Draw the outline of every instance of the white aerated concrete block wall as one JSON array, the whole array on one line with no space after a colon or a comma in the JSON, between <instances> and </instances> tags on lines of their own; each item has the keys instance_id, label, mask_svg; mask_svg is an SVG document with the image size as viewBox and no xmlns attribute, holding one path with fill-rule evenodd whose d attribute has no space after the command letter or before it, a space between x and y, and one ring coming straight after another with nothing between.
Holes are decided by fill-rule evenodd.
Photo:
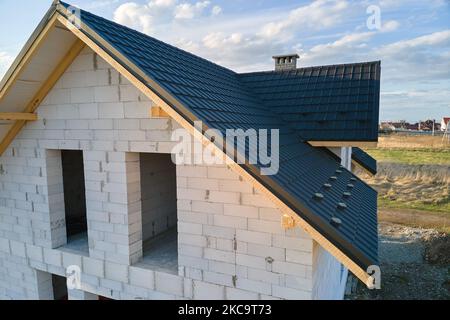
<instances>
[{"instance_id":1,"label":"white aerated concrete block wall","mask_svg":"<svg viewBox=\"0 0 450 320\"><path fill-rule=\"evenodd\" d=\"M171 141L171 133L180 126L171 119L150 118L152 103L135 88L89 49L85 49L54 87L38 110L39 120L27 124L0 159L0 299L46 299L51 297L49 274L65 277L68 266L79 266L81 273L81 287L78 291L69 293L69 297L87 299L103 296L114 299L310 299L313 295L314 282L313 240L299 228L284 230L280 224L281 213L266 197L225 166L180 166L176 169L177 177L178 273L149 267L138 262L142 256L142 206L140 153L170 154L176 143ZM89 245L89 252L78 252L60 247L66 244L63 186L61 176L61 159L59 150L83 150L84 162Z\"/></svg>"}]
</instances>

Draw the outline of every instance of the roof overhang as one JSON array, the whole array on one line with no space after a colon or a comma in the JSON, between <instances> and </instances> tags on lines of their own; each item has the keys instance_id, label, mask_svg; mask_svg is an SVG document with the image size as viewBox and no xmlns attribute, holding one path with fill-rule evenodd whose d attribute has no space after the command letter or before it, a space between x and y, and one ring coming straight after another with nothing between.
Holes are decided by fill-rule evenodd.
<instances>
[{"instance_id":1,"label":"roof overhang","mask_svg":"<svg viewBox=\"0 0 450 320\"><path fill-rule=\"evenodd\" d=\"M308 142L311 146L318 147L325 147L329 148L336 147L352 147L371 148L375 148L379 145L377 141L308 141Z\"/></svg>"},{"instance_id":2,"label":"roof overhang","mask_svg":"<svg viewBox=\"0 0 450 320\"><path fill-rule=\"evenodd\" d=\"M202 128L200 133L193 123L198 118L193 114L181 103L107 42L88 26L76 17L67 18L71 15L64 6L56 2L33 35L34 39L30 39L31 46L22 52L8 73L5 82L10 88L9 93L0 98L0 111L7 107L8 96L16 97L18 91L14 89L21 79L28 80L22 76L28 74L35 77L38 82L33 88L28 88L31 92L27 98L22 101L17 101L16 108L23 108L27 104L26 110L33 110L38 107L44 96L37 101L33 98L36 94L48 92L70 63L82 49L85 44L106 61L123 76L132 83L144 94L189 132L206 144L210 144L210 138L204 135L207 128ZM298 215L293 207L302 207L283 194L283 190L272 186L256 174L257 168L253 168L248 165L240 165L232 161L225 152L231 168L264 194L278 206L284 214L288 215L316 241L328 251L362 281L369 285L374 281L364 268L371 263L355 251L345 253L343 249L344 245L351 247L351 244L333 243L307 221ZM10 129L8 141L1 144L10 143L15 136L25 124L16 127L13 133ZM33 71L34 66L39 66L39 60L44 58L43 63L47 68L38 75L38 70ZM222 146L214 145L216 152L225 153ZM304 208L305 217L313 215L308 209ZM50 58L44 54L52 54ZM38 49L31 50L34 46ZM18 71L19 76L14 76ZM54 38L62 37L60 40ZM57 52L48 52L53 50Z\"/></svg>"}]
</instances>

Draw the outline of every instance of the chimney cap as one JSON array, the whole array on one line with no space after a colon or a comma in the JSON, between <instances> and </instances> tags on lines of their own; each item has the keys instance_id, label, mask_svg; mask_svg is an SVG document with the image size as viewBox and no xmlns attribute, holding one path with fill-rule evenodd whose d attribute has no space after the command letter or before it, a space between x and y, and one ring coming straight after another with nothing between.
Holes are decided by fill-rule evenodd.
<instances>
[{"instance_id":1,"label":"chimney cap","mask_svg":"<svg viewBox=\"0 0 450 320\"><path fill-rule=\"evenodd\" d=\"M294 57L298 59L301 57L298 54L294 53L295 54L291 54L277 55L276 55L271 58L276 59L281 58Z\"/></svg>"},{"instance_id":2,"label":"chimney cap","mask_svg":"<svg viewBox=\"0 0 450 320\"><path fill-rule=\"evenodd\" d=\"M275 61L275 71L289 71L296 70L297 68L297 61L300 57L299 55L294 53L295 54L280 55L272 56Z\"/></svg>"}]
</instances>

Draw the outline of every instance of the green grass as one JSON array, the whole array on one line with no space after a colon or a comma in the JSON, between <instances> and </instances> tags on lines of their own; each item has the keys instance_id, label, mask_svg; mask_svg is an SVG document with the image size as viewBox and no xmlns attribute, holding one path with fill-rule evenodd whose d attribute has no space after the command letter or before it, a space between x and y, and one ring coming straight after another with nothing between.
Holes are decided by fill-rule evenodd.
<instances>
[{"instance_id":1,"label":"green grass","mask_svg":"<svg viewBox=\"0 0 450 320\"><path fill-rule=\"evenodd\" d=\"M446 149L445 150L439 149L380 149L370 149L366 150L370 155L376 159L381 162L387 162L400 163L414 165L424 165L428 164L443 165L450 165L450 150Z\"/></svg>"},{"instance_id":2,"label":"green grass","mask_svg":"<svg viewBox=\"0 0 450 320\"><path fill-rule=\"evenodd\" d=\"M396 200L392 200L381 197L379 197L378 202L379 207L383 208L402 209L410 209L423 211L436 213L443 216L450 216L450 202L440 203L433 203L431 204L419 202L403 202Z\"/></svg>"}]
</instances>

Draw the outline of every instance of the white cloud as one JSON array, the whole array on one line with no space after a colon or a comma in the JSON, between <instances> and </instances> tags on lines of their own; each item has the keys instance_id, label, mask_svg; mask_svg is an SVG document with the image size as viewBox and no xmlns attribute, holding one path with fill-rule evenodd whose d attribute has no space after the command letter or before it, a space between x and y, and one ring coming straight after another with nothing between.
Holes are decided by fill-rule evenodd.
<instances>
[{"instance_id":1,"label":"white cloud","mask_svg":"<svg viewBox=\"0 0 450 320\"><path fill-rule=\"evenodd\" d=\"M175 19L192 19L202 14L205 9L211 4L210 1L200 1L194 4L186 3L182 3L176 6L175 11Z\"/></svg>"},{"instance_id":2,"label":"white cloud","mask_svg":"<svg viewBox=\"0 0 450 320\"><path fill-rule=\"evenodd\" d=\"M377 33L373 32L363 32L359 33L347 34L334 41L329 43L316 45L302 53L302 62L306 65L330 64L347 62L351 62L355 60L355 56L363 54L368 51L368 41Z\"/></svg>"},{"instance_id":3,"label":"white cloud","mask_svg":"<svg viewBox=\"0 0 450 320\"><path fill-rule=\"evenodd\" d=\"M391 44L386 45L381 48L382 53L391 55L400 53L402 54L409 50L417 48L422 48L426 49L432 46L450 46L450 29L418 37L412 39L399 41Z\"/></svg>"},{"instance_id":4,"label":"white cloud","mask_svg":"<svg viewBox=\"0 0 450 320\"><path fill-rule=\"evenodd\" d=\"M317 0L308 5L299 7L293 10L289 13L288 17L282 20L269 23L264 26L261 33L263 36L271 38L286 32L289 33L295 32L295 28L305 27L314 30L329 28L341 22L344 16L343 14L348 7L348 1L332 0Z\"/></svg>"},{"instance_id":5,"label":"white cloud","mask_svg":"<svg viewBox=\"0 0 450 320\"><path fill-rule=\"evenodd\" d=\"M7 70L9 68L13 61L13 57L8 54L9 53L4 52L0 52L0 81L2 77L3 77Z\"/></svg>"},{"instance_id":6,"label":"white cloud","mask_svg":"<svg viewBox=\"0 0 450 320\"><path fill-rule=\"evenodd\" d=\"M127 26L141 31L148 34L154 34L158 28L160 28L164 25L170 24L176 21L189 20L203 15L205 11L211 4L211 2L207 0L191 3L185 1L181 2L177 0L152 0L145 4L140 4L136 2L128 2L121 5L115 10L113 17L114 21ZM220 14L221 8L216 6L212 8L212 13Z\"/></svg>"},{"instance_id":7,"label":"white cloud","mask_svg":"<svg viewBox=\"0 0 450 320\"><path fill-rule=\"evenodd\" d=\"M213 7L211 11L211 14L214 16L216 16L222 13L222 9L221 7L216 5L216 6Z\"/></svg>"},{"instance_id":8,"label":"white cloud","mask_svg":"<svg viewBox=\"0 0 450 320\"><path fill-rule=\"evenodd\" d=\"M400 23L398 21L394 20L389 20L382 25L381 32L392 32L396 30L397 30L400 25Z\"/></svg>"}]
</instances>

